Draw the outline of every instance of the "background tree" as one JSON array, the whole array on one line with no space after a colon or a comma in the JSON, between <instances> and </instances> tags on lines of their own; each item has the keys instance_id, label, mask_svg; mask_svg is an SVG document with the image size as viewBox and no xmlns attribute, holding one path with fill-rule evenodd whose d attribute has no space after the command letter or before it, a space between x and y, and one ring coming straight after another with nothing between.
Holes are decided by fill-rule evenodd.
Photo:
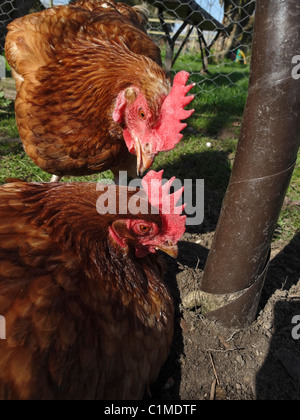
<instances>
[{"instance_id":1,"label":"background tree","mask_svg":"<svg viewBox=\"0 0 300 420\"><path fill-rule=\"evenodd\" d=\"M214 47L217 56L221 61L227 56L229 56L239 48L242 48L246 54L251 49L255 15L256 0L219 0L221 6L224 6L224 17L222 22L226 29L225 31L221 33Z\"/></svg>"}]
</instances>

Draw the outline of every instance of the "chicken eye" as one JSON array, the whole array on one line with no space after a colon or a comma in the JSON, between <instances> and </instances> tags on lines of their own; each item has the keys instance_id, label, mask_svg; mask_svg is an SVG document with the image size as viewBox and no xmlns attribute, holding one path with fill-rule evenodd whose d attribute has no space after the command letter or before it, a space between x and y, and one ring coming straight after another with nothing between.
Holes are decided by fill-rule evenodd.
<instances>
[{"instance_id":1,"label":"chicken eye","mask_svg":"<svg viewBox=\"0 0 300 420\"><path fill-rule=\"evenodd\" d=\"M151 226L147 225L142 223L143 224L136 224L133 226L133 230L135 234L140 235L145 235L150 233L151 231Z\"/></svg>"},{"instance_id":2,"label":"chicken eye","mask_svg":"<svg viewBox=\"0 0 300 420\"><path fill-rule=\"evenodd\" d=\"M146 115L143 109L141 107L138 112L139 117L144 120L146 117Z\"/></svg>"},{"instance_id":3,"label":"chicken eye","mask_svg":"<svg viewBox=\"0 0 300 420\"><path fill-rule=\"evenodd\" d=\"M148 233L150 231L150 227L146 225L139 225L139 230L143 233Z\"/></svg>"}]
</instances>

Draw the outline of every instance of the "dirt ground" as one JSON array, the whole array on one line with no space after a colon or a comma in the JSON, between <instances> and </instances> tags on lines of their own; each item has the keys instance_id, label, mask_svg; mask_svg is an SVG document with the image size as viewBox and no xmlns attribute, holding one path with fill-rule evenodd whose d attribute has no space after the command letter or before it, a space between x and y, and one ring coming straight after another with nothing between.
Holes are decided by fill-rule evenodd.
<instances>
[{"instance_id":1,"label":"dirt ground","mask_svg":"<svg viewBox=\"0 0 300 420\"><path fill-rule=\"evenodd\" d=\"M300 340L295 340L292 335L293 328L292 319L300 313L300 233L289 243L275 242L272 248L271 262L261 300L257 320L250 328L243 330L228 330L216 322L203 317L199 307L189 311L182 306L182 300L189 292L198 288L201 283L203 271L214 233L217 213L208 217L198 232L187 232L180 245L180 255L178 261L169 260L169 271L167 279L174 298L176 312L174 341L170 356L162 370L158 380L151 390L153 399L183 400L300 400Z\"/></svg>"}]
</instances>

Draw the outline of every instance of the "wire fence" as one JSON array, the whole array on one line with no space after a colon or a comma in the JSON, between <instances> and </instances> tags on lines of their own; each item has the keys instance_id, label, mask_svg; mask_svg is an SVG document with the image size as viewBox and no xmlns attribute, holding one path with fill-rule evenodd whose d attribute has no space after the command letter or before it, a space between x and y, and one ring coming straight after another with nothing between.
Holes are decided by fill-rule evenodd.
<instances>
[{"instance_id":1,"label":"wire fence","mask_svg":"<svg viewBox=\"0 0 300 420\"><path fill-rule=\"evenodd\" d=\"M169 1L159 0L146 0L146 4L150 14L149 19L148 32L150 36L161 48L165 70L169 75L181 69L191 72L192 80L198 85L198 93L208 90L225 87L234 87L246 90L249 73L249 65L251 58L251 49L255 15L255 0L173 0ZM69 0L0 0L0 48L3 53L7 25L16 18L32 12L40 11L45 8L69 3ZM141 4L139 0L122 1L132 5ZM0 62L0 72L3 78L3 58Z\"/></svg>"},{"instance_id":2,"label":"wire fence","mask_svg":"<svg viewBox=\"0 0 300 420\"><path fill-rule=\"evenodd\" d=\"M249 69L251 58L251 50L255 16L255 0L201 0L197 1L189 0L168 1L156 0L148 0L150 15L148 33L161 46L166 73L172 73L183 68L191 73L193 81L198 85L198 93L209 90L232 87L246 91L248 87Z\"/></svg>"}]
</instances>

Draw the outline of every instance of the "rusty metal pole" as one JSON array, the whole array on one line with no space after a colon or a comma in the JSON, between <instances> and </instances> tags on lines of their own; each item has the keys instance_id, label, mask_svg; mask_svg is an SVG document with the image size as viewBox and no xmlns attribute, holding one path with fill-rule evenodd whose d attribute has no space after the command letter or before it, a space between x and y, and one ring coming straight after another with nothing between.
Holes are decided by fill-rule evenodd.
<instances>
[{"instance_id":1,"label":"rusty metal pole","mask_svg":"<svg viewBox=\"0 0 300 420\"><path fill-rule=\"evenodd\" d=\"M207 316L215 318L228 327L246 327L255 320L258 306L268 266L270 248L273 235L296 162L300 141L300 11L299 0L257 0L256 16L249 93L244 115L235 163L212 246L205 269L201 289L194 298L201 302Z\"/></svg>"}]
</instances>

